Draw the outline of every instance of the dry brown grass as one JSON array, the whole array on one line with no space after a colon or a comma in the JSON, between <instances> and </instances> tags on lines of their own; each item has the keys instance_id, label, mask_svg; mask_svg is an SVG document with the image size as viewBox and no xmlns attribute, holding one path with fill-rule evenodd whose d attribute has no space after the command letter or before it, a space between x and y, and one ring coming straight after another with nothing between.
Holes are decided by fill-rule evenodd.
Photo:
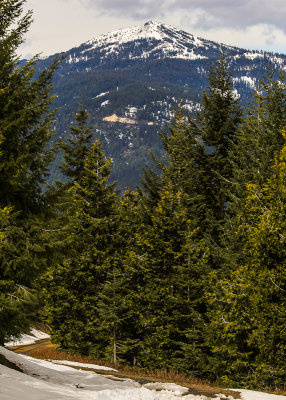
<instances>
[{"instance_id":1,"label":"dry brown grass","mask_svg":"<svg viewBox=\"0 0 286 400\"><path fill-rule=\"evenodd\" d=\"M209 398L215 397L215 394L222 393L226 395L230 395L237 399L241 398L239 392L226 390L214 385L207 381L202 381L191 376L185 376L174 371L165 371L159 370L155 371L142 369L143 368L119 367L114 365L100 360L75 354L71 354L61 350L59 348L56 344L52 344L50 340L39 340L36 344L21 346L17 346L13 347L13 350L18 353L22 353L39 359L62 360L73 361L81 363L101 365L117 369L117 372L112 372L112 376L120 378L131 378L141 383L148 382L172 382L189 388L191 394L204 394ZM280 395L286 395L286 384L284 388L275 391L275 394ZM98 370L94 370L94 371L103 375L110 375L110 371ZM92 368L80 368L83 369L92 370Z\"/></svg>"},{"instance_id":2,"label":"dry brown grass","mask_svg":"<svg viewBox=\"0 0 286 400\"><path fill-rule=\"evenodd\" d=\"M102 365L114 368L113 364L104 363L100 360L96 360L89 357L84 356L76 354L71 354L59 349L58 345L54 344L50 342L44 344L44 345L39 347L39 344L30 345L20 350L26 354L35 358L41 359L62 360L72 361L82 363ZM17 350L16 348L16 352L20 352Z\"/></svg>"},{"instance_id":3,"label":"dry brown grass","mask_svg":"<svg viewBox=\"0 0 286 400\"><path fill-rule=\"evenodd\" d=\"M210 382L200 380L190 376L185 376L174 371L166 371L162 370L156 371L146 370L141 368L121 367L116 366L110 363L104 363L100 360L75 354L68 353L59 349L57 345L53 344L49 341L45 342L27 346L23 346L19 348L14 348L15 351L27 354L30 356L41 359L60 360L64 360L90 364L102 365L117 369L117 372L112 372L112 376L120 378L128 378L133 379L141 383L154 382L172 382L189 388L190 393L198 395L204 395L210 398L215 397L215 394L222 393L226 395L231 395L235 398L240 398L240 393L229 391L222 388L211 385ZM94 370L94 371L103 375L110 375L110 371L98 370ZM92 366L91 368L80 368L87 370L92 370Z\"/></svg>"}]
</instances>

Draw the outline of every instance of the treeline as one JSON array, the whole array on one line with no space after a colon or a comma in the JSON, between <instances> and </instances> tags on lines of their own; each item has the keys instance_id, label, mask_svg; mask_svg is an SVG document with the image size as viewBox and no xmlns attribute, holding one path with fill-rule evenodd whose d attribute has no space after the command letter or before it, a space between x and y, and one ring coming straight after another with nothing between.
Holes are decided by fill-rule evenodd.
<instances>
[{"instance_id":1,"label":"treeline","mask_svg":"<svg viewBox=\"0 0 286 400\"><path fill-rule=\"evenodd\" d=\"M50 108L51 77L60 60L34 78L35 58L20 68L15 52L31 22L31 13L21 17L24 0L6 0L0 3L0 116L1 145L0 172L1 239L0 264L0 343L29 329L31 321L41 317L50 325L53 341L65 349L105 360L151 369L169 369L230 385L258 388L283 388L286 380L285 354L286 350L286 271L285 267L286 253L286 149L285 145L286 91L283 73L276 79L270 69L259 84L252 103L247 110L241 107L233 89L232 79L223 56L209 71L207 91L203 93L202 110L193 118L180 107L166 131L159 133L166 155L160 159L153 157L153 164L144 168L141 185L136 191L119 192L114 183L110 183L111 161L105 157L100 142L92 140L92 130L84 106L80 107L69 130L69 138L50 147L54 121ZM60 169L67 180L47 187L48 168L57 150L65 153Z\"/></svg>"}]
</instances>

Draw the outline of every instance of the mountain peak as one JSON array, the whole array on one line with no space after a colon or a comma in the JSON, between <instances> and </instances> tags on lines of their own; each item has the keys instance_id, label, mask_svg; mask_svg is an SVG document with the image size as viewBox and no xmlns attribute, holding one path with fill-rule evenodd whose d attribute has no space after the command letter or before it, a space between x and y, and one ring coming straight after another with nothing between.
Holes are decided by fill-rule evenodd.
<instances>
[{"instance_id":1,"label":"mountain peak","mask_svg":"<svg viewBox=\"0 0 286 400\"><path fill-rule=\"evenodd\" d=\"M150 20L139 26L117 30L100 36L85 43L85 53L89 51L103 51L107 54L118 54L122 52L123 47L127 47L129 43L133 43L137 48L145 42L140 55L133 52L133 59L140 58L145 59L149 56L155 56L155 58L180 58L190 60L206 58L199 53L198 47L204 46L203 40L198 38L191 34L179 30L169 25L163 23L157 20Z\"/></svg>"},{"instance_id":2,"label":"mountain peak","mask_svg":"<svg viewBox=\"0 0 286 400\"><path fill-rule=\"evenodd\" d=\"M160 21L156 19L152 20L151 20L144 23L144 27L148 28L151 27L157 27L162 25L164 24Z\"/></svg>"},{"instance_id":3,"label":"mountain peak","mask_svg":"<svg viewBox=\"0 0 286 400\"><path fill-rule=\"evenodd\" d=\"M164 24L157 20L152 20L145 23L141 26L136 26L128 28L125 28L107 33L95 38L87 43L93 43L108 42L113 41L119 44L127 43L131 41L143 39L151 39L162 40L165 36L163 32L164 28L169 29L175 30L175 29Z\"/></svg>"}]
</instances>

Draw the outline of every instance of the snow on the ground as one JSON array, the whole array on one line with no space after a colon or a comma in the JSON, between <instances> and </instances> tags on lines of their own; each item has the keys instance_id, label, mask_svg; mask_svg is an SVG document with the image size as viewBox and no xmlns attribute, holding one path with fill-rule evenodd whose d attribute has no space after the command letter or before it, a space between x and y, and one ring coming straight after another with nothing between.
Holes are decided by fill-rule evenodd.
<instances>
[{"instance_id":1,"label":"snow on the ground","mask_svg":"<svg viewBox=\"0 0 286 400\"><path fill-rule=\"evenodd\" d=\"M1 400L40 400L157 400L177 400L181 398L185 400L206 400L206 396L201 396L189 394L187 388L171 383L149 383L142 386L138 383L130 379L126 379L114 380L89 371L78 370L68 366L43 360L34 359L30 357L17 354L12 352L0 346L0 354L20 368L23 372L19 372L4 366L0 364L0 396ZM286 396L279 396L245 390L241 390L243 400L286 400ZM218 394L216 400L228 397ZM84 366L87 364L71 363L77 366ZM101 366L94 366L101 369ZM231 400L231 395L227 398ZM68 363L68 361L62 361Z\"/></svg>"},{"instance_id":2,"label":"snow on the ground","mask_svg":"<svg viewBox=\"0 0 286 400\"><path fill-rule=\"evenodd\" d=\"M153 390L168 390L172 392L176 395L178 396L183 395L188 393L188 388L177 385L178 384L171 383L153 382L154 383L149 383L142 385L146 388Z\"/></svg>"},{"instance_id":3,"label":"snow on the ground","mask_svg":"<svg viewBox=\"0 0 286 400\"><path fill-rule=\"evenodd\" d=\"M180 387L176 385L170 386L161 384L161 391L157 391L153 388L143 387L138 383L129 379L119 380L113 380L90 371L77 370L71 367L52 363L47 361L34 359L30 357L17 354L10 351L0 346L0 354L10 361L17 365L24 373L19 372L0 365L0 384L1 400L37 400L70 400L74 399L81 400L177 400L181 396ZM206 400L206 396L195 396L191 394L184 396L184 400Z\"/></svg>"},{"instance_id":4,"label":"snow on the ground","mask_svg":"<svg viewBox=\"0 0 286 400\"><path fill-rule=\"evenodd\" d=\"M92 364L86 363L82 363L64 360L48 360L55 364L58 364L72 366L77 367L88 368L97 370L116 371L118 370L109 367Z\"/></svg>"},{"instance_id":5,"label":"snow on the ground","mask_svg":"<svg viewBox=\"0 0 286 400\"><path fill-rule=\"evenodd\" d=\"M286 400L286 396L270 394L262 392L246 390L247 389L235 389L241 393L241 398L244 400Z\"/></svg>"},{"instance_id":6,"label":"snow on the ground","mask_svg":"<svg viewBox=\"0 0 286 400\"><path fill-rule=\"evenodd\" d=\"M31 329L30 333L29 335L25 334L26 335L21 335L18 339L12 340L9 342L5 343L5 346L8 347L24 345L32 344L36 342L38 340L45 339L49 339L50 337L49 335L41 331L35 329Z\"/></svg>"}]
</instances>

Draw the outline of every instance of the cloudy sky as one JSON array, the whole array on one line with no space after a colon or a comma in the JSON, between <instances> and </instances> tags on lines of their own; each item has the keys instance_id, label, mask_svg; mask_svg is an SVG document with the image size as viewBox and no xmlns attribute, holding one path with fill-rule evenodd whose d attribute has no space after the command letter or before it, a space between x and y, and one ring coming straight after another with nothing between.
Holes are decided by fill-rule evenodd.
<instances>
[{"instance_id":1,"label":"cloudy sky","mask_svg":"<svg viewBox=\"0 0 286 400\"><path fill-rule=\"evenodd\" d=\"M249 49L265 50L286 53L286 0L135 0L26 0L26 8L34 11L34 22L26 38L26 42L21 49L21 54L26 57L39 53L46 55L61 51L67 50L99 35L118 29L136 25L140 25L149 20L155 19L204 38Z\"/></svg>"}]
</instances>

